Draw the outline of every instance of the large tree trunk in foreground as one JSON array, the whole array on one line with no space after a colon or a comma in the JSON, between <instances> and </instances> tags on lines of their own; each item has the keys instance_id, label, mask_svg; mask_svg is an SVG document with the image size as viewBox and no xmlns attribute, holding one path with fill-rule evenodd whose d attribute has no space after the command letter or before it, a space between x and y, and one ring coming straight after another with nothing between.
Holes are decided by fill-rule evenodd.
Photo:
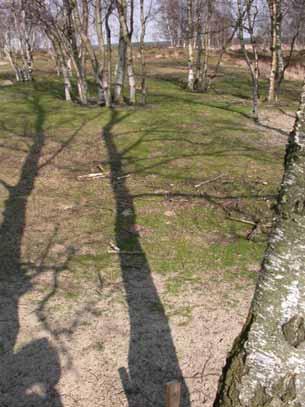
<instances>
[{"instance_id":1,"label":"large tree trunk in foreground","mask_svg":"<svg viewBox=\"0 0 305 407\"><path fill-rule=\"evenodd\" d=\"M301 407L305 405L305 251L305 88L304 84L294 129L290 136L285 162L285 171L280 192L276 219L264 260L247 321L242 332L235 342L224 369L214 407Z\"/></svg>"}]
</instances>

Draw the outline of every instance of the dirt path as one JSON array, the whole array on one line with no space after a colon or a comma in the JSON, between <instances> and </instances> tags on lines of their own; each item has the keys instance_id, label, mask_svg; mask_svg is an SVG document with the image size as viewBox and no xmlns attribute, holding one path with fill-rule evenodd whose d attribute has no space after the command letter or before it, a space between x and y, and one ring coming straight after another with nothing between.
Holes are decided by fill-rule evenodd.
<instances>
[{"instance_id":1,"label":"dirt path","mask_svg":"<svg viewBox=\"0 0 305 407\"><path fill-rule=\"evenodd\" d=\"M160 381L165 383L169 378L167 369L168 361L160 359L153 361L159 368L159 377L155 372L151 376L151 388L146 388L145 371L141 372L143 376L143 384L140 373L137 377L137 382L129 383L125 392L122 383L125 370L129 367L127 360L130 332L127 304L121 289L116 287L115 298L103 299L91 288L87 288L87 296L92 300L79 303L64 301L57 303L57 309L61 309L61 316L58 320L48 313L47 321L41 319L36 305L42 299L41 284L52 285L52 279L48 280L45 275L43 281L36 281L37 289L33 285L33 290L22 298L19 305L21 326L13 358L4 358L3 370L12 373L4 379L4 390L1 395L2 406L25 407L30 399L34 406L77 406L81 407L108 406L161 406L162 395L158 394ZM177 297L169 299L164 293L164 283L159 276L152 275L157 290L166 307L172 337L175 345L180 367L190 394L191 405L195 407L203 405L212 406L218 379L225 356L243 323L252 293L251 289L243 289L238 292L228 285L219 283L195 287L191 286ZM152 313L150 320L154 330L162 338L162 324L158 323L160 310L156 308ZM155 342L152 338L151 342L135 344L136 349L145 346L152 352L150 345ZM107 287L102 297L108 295L113 288ZM135 289L133 295L142 296L141 292ZM147 368L152 364L152 360L147 360ZM126 390L129 397L129 405L126 396ZM55 398L54 388L58 392Z\"/></svg>"}]
</instances>

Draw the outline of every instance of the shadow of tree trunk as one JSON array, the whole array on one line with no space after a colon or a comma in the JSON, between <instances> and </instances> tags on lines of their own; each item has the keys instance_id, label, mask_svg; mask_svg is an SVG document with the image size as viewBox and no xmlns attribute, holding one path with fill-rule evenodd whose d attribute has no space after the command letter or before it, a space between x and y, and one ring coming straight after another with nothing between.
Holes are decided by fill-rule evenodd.
<instances>
[{"instance_id":1,"label":"shadow of tree trunk","mask_svg":"<svg viewBox=\"0 0 305 407\"><path fill-rule=\"evenodd\" d=\"M62 407L60 397L55 388L60 378L61 372L58 354L45 338L33 341L25 345L16 352L15 347L18 334L20 329L19 314L19 299L32 288L30 271L22 265L22 255L21 251L24 232L26 224L26 214L28 200L34 188L39 171L39 161L45 141L43 129L45 118L45 112L38 96L34 96L27 99L36 115L34 134L25 134L32 142L23 164L18 182L12 186L1 180L1 184L7 189L8 195L3 214L3 219L0 229L0 402L0 406Z\"/></svg>"},{"instance_id":2,"label":"shadow of tree trunk","mask_svg":"<svg viewBox=\"0 0 305 407\"><path fill-rule=\"evenodd\" d=\"M167 316L152 277L150 266L141 244L139 236L136 232L136 213L133 198L128 188L122 162L123 155L119 151L114 141L112 132L113 126L123 120L127 116L119 117L117 111L112 111L111 119L104 128L102 137L107 151L110 164L111 176L111 183L116 205L116 215L115 228L116 244L120 250L118 253L128 308L130 324L130 332L128 362L128 369L121 367L119 372L127 399L130 407L151 406L165 406L164 393L164 386L166 382L176 379L182 382L183 407L190 407L189 393L180 368Z\"/></svg>"}]
</instances>

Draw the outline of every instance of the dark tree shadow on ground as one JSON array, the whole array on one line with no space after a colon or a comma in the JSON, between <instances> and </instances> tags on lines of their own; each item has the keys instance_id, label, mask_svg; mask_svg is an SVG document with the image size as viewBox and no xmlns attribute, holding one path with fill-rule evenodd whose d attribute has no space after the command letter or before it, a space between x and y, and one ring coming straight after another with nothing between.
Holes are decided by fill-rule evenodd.
<instances>
[{"instance_id":1,"label":"dark tree shadow on ground","mask_svg":"<svg viewBox=\"0 0 305 407\"><path fill-rule=\"evenodd\" d=\"M176 379L182 383L183 407L190 407L190 396L181 371L167 316L152 277L150 266L136 230L136 213L133 198L128 188L122 162L124 153L120 152L115 144L112 132L114 125L125 119L128 114L119 117L117 112L113 111L110 121L103 129L103 139L109 158L111 177L111 183L116 205L116 215L115 228L116 244L119 249L118 253L128 308L130 324L130 332L128 362L128 370L124 367L120 368L119 372L127 399L130 407L151 406L156 407L165 405L164 394L164 386L166 382Z\"/></svg>"},{"instance_id":2,"label":"dark tree shadow on ground","mask_svg":"<svg viewBox=\"0 0 305 407\"><path fill-rule=\"evenodd\" d=\"M32 341L16 351L15 346L20 327L19 316L19 299L32 288L30 272L22 263L22 255L21 250L26 221L27 202L34 188L35 182L39 172L39 161L45 142L45 136L43 132L43 126L45 118L45 112L38 97L32 97L27 99L36 115L34 135L23 135L32 142L23 164L18 182L12 186L1 180L1 184L6 188L8 195L5 205L2 223L0 227L0 406L14 407L23 406L40 407L44 406L61 407L62 403L55 387L60 378L61 371L59 357L56 350L50 344L48 340L44 338Z\"/></svg>"}]
</instances>

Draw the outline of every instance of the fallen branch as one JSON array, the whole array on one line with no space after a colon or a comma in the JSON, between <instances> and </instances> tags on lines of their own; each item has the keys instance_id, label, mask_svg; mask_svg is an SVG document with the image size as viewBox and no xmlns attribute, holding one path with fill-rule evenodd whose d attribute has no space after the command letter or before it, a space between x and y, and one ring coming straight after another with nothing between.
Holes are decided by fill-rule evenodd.
<instances>
[{"instance_id":1,"label":"fallen branch","mask_svg":"<svg viewBox=\"0 0 305 407\"><path fill-rule=\"evenodd\" d=\"M231 220L246 224L256 227L257 226L259 222L255 222L244 219L231 217L231 216L226 217Z\"/></svg>"},{"instance_id":2,"label":"fallen branch","mask_svg":"<svg viewBox=\"0 0 305 407\"><path fill-rule=\"evenodd\" d=\"M86 180L102 178L110 178L110 176L111 175L100 172L97 172L99 173L91 173L84 175L77 176L77 179L80 180ZM126 174L128 175L121 176L116 178L116 180L119 180L127 178L131 176L130 174Z\"/></svg>"},{"instance_id":3,"label":"fallen branch","mask_svg":"<svg viewBox=\"0 0 305 407\"><path fill-rule=\"evenodd\" d=\"M224 177L222 176L227 175L223 173L223 174L218 175L218 176L211 179L207 180L195 185L194 187L197 188L201 187L201 186L212 182L218 180L218 179Z\"/></svg>"},{"instance_id":4,"label":"fallen branch","mask_svg":"<svg viewBox=\"0 0 305 407\"><path fill-rule=\"evenodd\" d=\"M247 234L247 240L251 240L260 232L264 232L264 228L265 229L273 227L271 223L266 224L262 224L260 221L256 222L250 221L245 219L230 217L232 216L227 216L228 219L252 226L252 230Z\"/></svg>"},{"instance_id":5,"label":"fallen branch","mask_svg":"<svg viewBox=\"0 0 305 407\"><path fill-rule=\"evenodd\" d=\"M107 178L110 176L100 173L100 172L98 173L92 173L84 175L78 176L77 179L80 180L94 179L101 178Z\"/></svg>"},{"instance_id":6,"label":"fallen branch","mask_svg":"<svg viewBox=\"0 0 305 407\"><path fill-rule=\"evenodd\" d=\"M109 254L116 254L133 255L142 255L144 254L140 251L121 251L123 250L118 251L109 249L107 252Z\"/></svg>"}]
</instances>

